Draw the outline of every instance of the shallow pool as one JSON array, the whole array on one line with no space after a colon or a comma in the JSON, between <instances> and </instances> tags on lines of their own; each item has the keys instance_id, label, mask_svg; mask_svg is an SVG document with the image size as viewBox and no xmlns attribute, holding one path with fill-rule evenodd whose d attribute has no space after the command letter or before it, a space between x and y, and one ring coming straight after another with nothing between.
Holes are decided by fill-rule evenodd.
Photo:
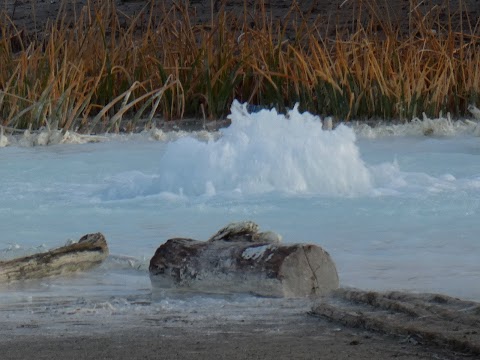
<instances>
[{"instance_id":1,"label":"shallow pool","mask_svg":"<svg viewBox=\"0 0 480 360\"><path fill-rule=\"evenodd\" d=\"M331 131L323 131L319 118L293 110L286 116L268 110L249 115L245 107L237 104L232 109L232 125L216 136L183 134L172 139L155 140L148 134L108 137L104 142L79 145L62 144L44 147L11 146L0 149L0 257L5 259L62 245L69 239L79 239L83 234L100 231L106 235L112 256L102 267L88 274L77 274L72 277L4 286L0 289L2 298L13 302L31 298L65 295L74 296L127 296L148 293L150 285L147 272L148 262L158 246L171 237L178 236L206 239L224 225L232 221L253 220L263 229L281 233L284 242L309 242L319 244L331 254L337 265L342 285L383 290L394 289L444 293L480 301L480 138L452 126L452 132L424 136L422 132L402 132L401 126L394 131L355 129L342 125Z\"/></svg>"}]
</instances>

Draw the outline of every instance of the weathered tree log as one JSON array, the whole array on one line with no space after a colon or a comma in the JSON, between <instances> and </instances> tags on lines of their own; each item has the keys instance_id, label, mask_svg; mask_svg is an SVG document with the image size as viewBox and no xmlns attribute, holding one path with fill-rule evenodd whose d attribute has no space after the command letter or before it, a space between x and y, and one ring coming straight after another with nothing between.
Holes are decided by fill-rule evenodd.
<instances>
[{"instance_id":1,"label":"weathered tree log","mask_svg":"<svg viewBox=\"0 0 480 360\"><path fill-rule=\"evenodd\" d=\"M262 296L281 297L300 297L324 294L338 287L339 282L335 265L328 253L318 246L309 244L281 244L279 235L271 232L259 233L257 225L251 222L244 222L230 225L222 229L207 241L179 238L170 239L158 248L150 263L150 277L154 289L170 289L220 293L250 293Z\"/></svg>"},{"instance_id":2,"label":"weathered tree log","mask_svg":"<svg viewBox=\"0 0 480 360\"><path fill-rule=\"evenodd\" d=\"M378 292L353 289L338 289L325 298L312 309L311 314L348 327L360 328L403 337L412 342L434 345L444 348L448 348L456 352L467 353L470 357L480 359L480 303L462 300L439 294L419 294L400 292Z\"/></svg>"},{"instance_id":3,"label":"weathered tree log","mask_svg":"<svg viewBox=\"0 0 480 360\"><path fill-rule=\"evenodd\" d=\"M8 261L0 262L0 282L7 282L17 280L35 279L78 271L83 271L100 264L108 255L108 247L104 236L99 232L94 234L88 234L82 237L79 242L45 252L25 257L13 259Z\"/></svg>"}]
</instances>

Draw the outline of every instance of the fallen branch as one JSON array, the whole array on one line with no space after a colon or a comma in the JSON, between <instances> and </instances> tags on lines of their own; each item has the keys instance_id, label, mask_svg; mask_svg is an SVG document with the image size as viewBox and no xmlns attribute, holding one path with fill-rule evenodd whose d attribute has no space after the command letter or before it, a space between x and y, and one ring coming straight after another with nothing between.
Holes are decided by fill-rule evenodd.
<instances>
[{"instance_id":1,"label":"fallen branch","mask_svg":"<svg viewBox=\"0 0 480 360\"><path fill-rule=\"evenodd\" d=\"M0 283L19 280L34 279L74 272L87 270L100 264L108 255L108 247L104 236L100 233L85 235L76 243L48 251L49 252L40 253L25 257L13 259L8 261L0 262Z\"/></svg>"}]
</instances>

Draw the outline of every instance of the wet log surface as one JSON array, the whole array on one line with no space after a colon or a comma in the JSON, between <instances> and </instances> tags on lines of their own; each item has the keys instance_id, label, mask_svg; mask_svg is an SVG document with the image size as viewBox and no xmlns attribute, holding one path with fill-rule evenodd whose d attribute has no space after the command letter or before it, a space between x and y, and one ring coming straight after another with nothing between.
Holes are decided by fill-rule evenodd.
<instances>
[{"instance_id":1,"label":"wet log surface","mask_svg":"<svg viewBox=\"0 0 480 360\"><path fill-rule=\"evenodd\" d=\"M311 314L348 327L364 329L403 337L406 342L422 345L433 345L456 352L469 355L475 358L480 358L480 303L462 300L444 295L432 294L415 294L400 292L390 292L384 293L347 289L340 289L333 292L331 296L325 299L319 304L313 307Z\"/></svg>"},{"instance_id":2,"label":"wet log surface","mask_svg":"<svg viewBox=\"0 0 480 360\"><path fill-rule=\"evenodd\" d=\"M0 262L0 283L19 280L35 279L64 274L79 271L84 271L94 267L102 263L108 255L108 247L105 237L100 233L84 235L78 242L42 253L32 255L7 261Z\"/></svg>"},{"instance_id":3,"label":"wet log surface","mask_svg":"<svg viewBox=\"0 0 480 360\"><path fill-rule=\"evenodd\" d=\"M150 263L150 276L154 289L168 289L217 293L249 293L262 296L275 297L300 297L322 295L338 287L339 281L335 265L329 254L317 245L307 244L280 244L280 235L270 232L258 232L258 225L248 221L240 223L233 223L220 230L207 241L179 238L170 239L158 248Z\"/></svg>"}]
</instances>

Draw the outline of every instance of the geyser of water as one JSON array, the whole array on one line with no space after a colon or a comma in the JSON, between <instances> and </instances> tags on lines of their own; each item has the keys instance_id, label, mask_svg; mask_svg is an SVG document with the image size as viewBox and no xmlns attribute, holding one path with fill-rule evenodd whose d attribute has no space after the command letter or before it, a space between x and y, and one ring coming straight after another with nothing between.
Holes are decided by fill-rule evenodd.
<instances>
[{"instance_id":1,"label":"geyser of water","mask_svg":"<svg viewBox=\"0 0 480 360\"><path fill-rule=\"evenodd\" d=\"M364 193L371 189L372 181L369 171L360 157L353 131L342 124L332 131L322 130L322 123L320 118L307 112L299 113L298 106L284 114L280 114L275 110L263 110L257 113L249 113L246 105L236 101L232 104L230 116L231 126L221 130L222 135L217 141L203 142L190 137L182 138L169 144L160 164L161 173L158 179L157 190L196 196L207 194L238 192L245 194L276 192L333 195L355 195Z\"/></svg>"}]
</instances>

